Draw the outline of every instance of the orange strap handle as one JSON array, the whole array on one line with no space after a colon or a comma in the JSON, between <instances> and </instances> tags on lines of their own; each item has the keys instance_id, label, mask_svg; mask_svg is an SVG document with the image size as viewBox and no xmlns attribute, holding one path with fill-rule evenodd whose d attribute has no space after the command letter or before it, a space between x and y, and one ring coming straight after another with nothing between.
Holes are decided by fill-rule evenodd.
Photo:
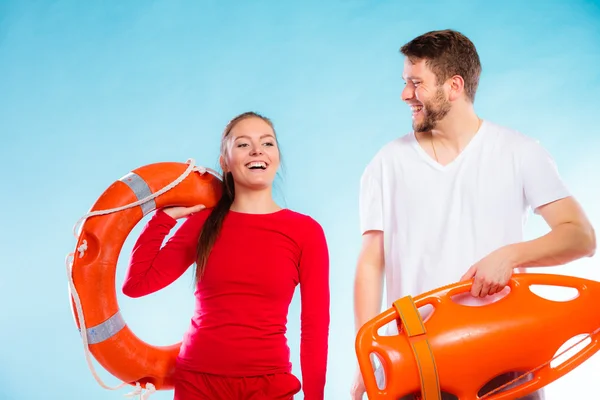
<instances>
[{"instance_id":1,"label":"orange strap handle","mask_svg":"<svg viewBox=\"0 0 600 400\"><path fill-rule=\"evenodd\" d=\"M421 381L421 396L422 400L441 400L441 394L438 375L434 357L426 334L426 330L420 314L413 301L411 296L405 296L395 301L393 305L401 318L402 324L410 342L416 361Z\"/></svg>"}]
</instances>

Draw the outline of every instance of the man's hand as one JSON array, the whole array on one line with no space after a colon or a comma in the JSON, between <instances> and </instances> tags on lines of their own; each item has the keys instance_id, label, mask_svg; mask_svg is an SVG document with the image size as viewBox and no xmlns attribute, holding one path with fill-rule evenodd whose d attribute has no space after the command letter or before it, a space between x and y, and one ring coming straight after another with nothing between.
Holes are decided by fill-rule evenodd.
<instances>
[{"instance_id":1,"label":"man's hand","mask_svg":"<svg viewBox=\"0 0 600 400\"><path fill-rule=\"evenodd\" d=\"M357 366L357 370L351 389L351 400L362 400L363 396L366 392L366 390L362 375L359 368Z\"/></svg>"},{"instance_id":2,"label":"man's hand","mask_svg":"<svg viewBox=\"0 0 600 400\"><path fill-rule=\"evenodd\" d=\"M513 247L509 246L505 246L491 253L472 266L461 278L462 282L470 279L474 279L471 290L471 294L475 297L483 297L497 293L503 290L508 283L512 275L515 264L515 260Z\"/></svg>"}]
</instances>

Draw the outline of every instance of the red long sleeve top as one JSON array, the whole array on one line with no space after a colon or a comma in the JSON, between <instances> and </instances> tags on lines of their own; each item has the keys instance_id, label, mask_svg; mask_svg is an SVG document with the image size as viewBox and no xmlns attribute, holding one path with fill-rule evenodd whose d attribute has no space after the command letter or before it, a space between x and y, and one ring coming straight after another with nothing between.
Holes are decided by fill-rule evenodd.
<instances>
[{"instance_id":1,"label":"red long sleeve top","mask_svg":"<svg viewBox=\"0 0 600 400\"><path fill-rule=\"evenodd\" d=\"M312 218L287 209L268 214L249 214L230 211L224 219L220 235L209 256L203 278L199 281L195 291L196 305L190 326L183 339L177 362L179 367L195 371L228 376L252 376L282 372L291 372L290 353L286 337L287 312L296 287L300 285L301 307L301 333L300 356L304 396L306 400L323 399L327 361L330 293L329 288L329 258L326 240L322 227ZM143 229L133 249L122 292L129 297L141 297L166 287L178 278L195 262L197 245L201 229L211 210L204 210L188 217L163 247L163 241L176 224L175 220L159 209Z\"/></svg>"}]
</instances>

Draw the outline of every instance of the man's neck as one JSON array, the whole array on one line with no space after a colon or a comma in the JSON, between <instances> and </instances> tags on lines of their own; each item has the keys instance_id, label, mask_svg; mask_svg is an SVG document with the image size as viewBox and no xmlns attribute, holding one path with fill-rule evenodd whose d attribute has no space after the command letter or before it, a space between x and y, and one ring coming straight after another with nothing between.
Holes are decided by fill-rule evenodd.
<instances>
[{"instance_id":1,"label":"man's neck","mask_svg":"<svg viewBox=\"0 0 600 400\"><path fill-rule=\"evenodd\" d=\"M438 122L436 128L431 132L432 138L435 142L454 152L459 153L463 150L478 131L482 122L471 107L464 110L454 110L447 115L443 121Z\"/></svg>"}]
</instances>

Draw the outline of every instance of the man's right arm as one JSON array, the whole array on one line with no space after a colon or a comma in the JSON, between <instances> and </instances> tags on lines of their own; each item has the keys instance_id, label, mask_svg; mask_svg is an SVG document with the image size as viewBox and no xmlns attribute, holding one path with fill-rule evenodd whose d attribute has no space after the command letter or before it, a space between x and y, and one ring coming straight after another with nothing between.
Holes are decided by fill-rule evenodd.
<instances>
[{"instance_id":1,"label":"man's right arm","mask_svg":"<svg viewBox=\"0 0 600 400\"><path fill-rule=\"evenodd\" d=\"M354 302L355 332L357 333L362 326L380 313L382 300L384 271L384 248L383 241L384 219L384 208L382 179L382 161L376 158L367 167L361 177L359 203L360 229L362 236L362 244L356 267L354 289ZM351 399L356 400L362 400L365 388L360 370L357 365L357 371L351 389Z\"/></svg>"},{"instance_id":2,"label":"man's right arm","mask_svg":"<svg viewBox=\"0 0 600 400\"><path fill-rule=\"evenodd\" d=\"M371 230L364 233L362 237L362 244L356 268L354 288L354 301L355 333L368 321L378 315L381 311L384 275L384 261L383 232L378 230Z\"/></svg>"}]
</instances>

